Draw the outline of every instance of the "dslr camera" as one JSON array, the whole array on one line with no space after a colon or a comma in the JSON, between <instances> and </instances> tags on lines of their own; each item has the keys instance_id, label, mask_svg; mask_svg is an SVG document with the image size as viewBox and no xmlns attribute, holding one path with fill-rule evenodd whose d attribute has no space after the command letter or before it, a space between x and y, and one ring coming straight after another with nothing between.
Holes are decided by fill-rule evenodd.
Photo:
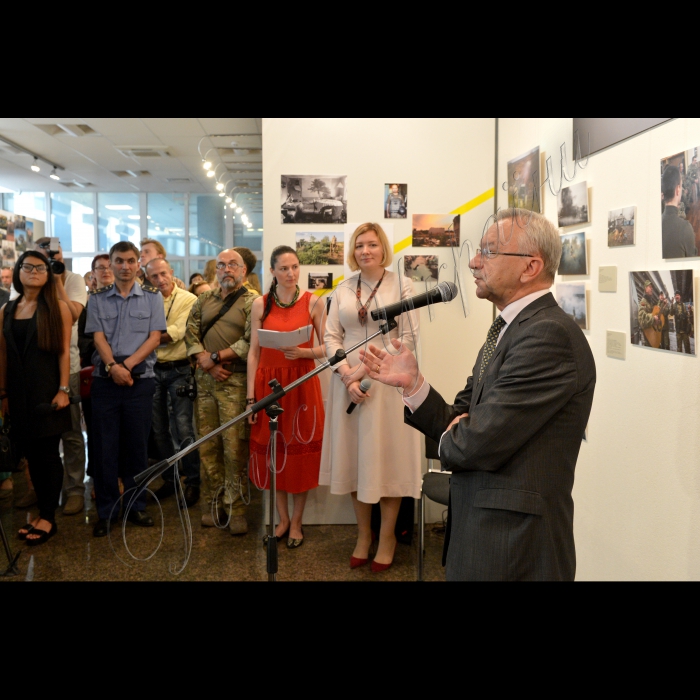
<instances>
[{"instance_id":1,"label":"dslr camera","mask_svg":"<svg viewBox=\"0 0 700 700\"><path fill-rule=\"evenodd\" d=\"M178 397L185 397L194 402L197 397L197 387L194 373L194 369L187 383L185 386L177 387L175 392Z\"/></svg>"},{"instance_id":2,"label":"dslr camera","mask_svg":"<svg viewBox=\"0 0 700 700\"><path fill-rule=\"evenodd\" d=\"M61 275L66 270L64 263L58 260L54 259L56 254L59 252L59 241L57 237L53 237L47 242L39 244L39 247L43 249L47 258L49 258L49 264L54 274Z\"/></svg>"}]
</instances>

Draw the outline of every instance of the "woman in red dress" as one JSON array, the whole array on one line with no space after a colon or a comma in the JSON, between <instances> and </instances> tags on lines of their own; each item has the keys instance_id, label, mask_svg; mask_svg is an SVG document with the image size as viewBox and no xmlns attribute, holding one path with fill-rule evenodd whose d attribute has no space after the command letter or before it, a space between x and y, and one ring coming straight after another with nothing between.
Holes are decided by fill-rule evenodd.
<instances>
[{"instance_id":1,"label":"woman in red dress","mask_svg":"<svg viewBox=\"0 0 700 700\"><path fill-rule=\"evenodd\" d=\"M248 357L248 375L247 403L251 404L270 393L268 382L275 377L283 388L315 368L314 359L325 361L325 353L322 346L313 347L313 336L323 338L323 299L308 292L301 294L298 285L300 266L296 252L290 246L279 246L272 251L271 262L272 283L269 293L253 302L251 314L251 339ZM288 536L287 547L292 549L303 545L302 517L309 490L317 487L324 427L323 399L318 378L314 377L293 390L277 402L284 411L278 418L276 496L276 503L279 519L275 534L278 540ZM267 416L262 413L249 418L251 425L249 478L259 488L269 488L268 454L269 430ZM299 345L275 349L260 346L259 329L278 331L295 331L311 325L311 329L304 334L306 341ZM288 493L293 496L293 511L290 519L288 504Z\"/></svg>"}]
</instances>

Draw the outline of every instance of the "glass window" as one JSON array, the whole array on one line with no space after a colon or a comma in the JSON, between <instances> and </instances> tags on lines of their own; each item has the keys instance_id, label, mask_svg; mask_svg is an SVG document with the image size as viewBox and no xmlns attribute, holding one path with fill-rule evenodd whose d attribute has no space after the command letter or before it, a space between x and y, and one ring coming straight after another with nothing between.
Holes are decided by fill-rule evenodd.
<instances>
[{"instance_id":1,"label":"glass window","mask_svg":"<svg viewBox=\"0 0 700 700\"><path fill-rule=\"evenodd\" d=\"M98 246L100 251L108 252L113 245L120 241L129 241L140 248L141 235L140 230L140 212L139 195L135 193L98 193L97 201L98 217L98 231L99 235Z\"/></svg>"},{"instance_id":2,"label":"glass window","mask_svg":"<svg viewBox=\"0 0 700 700\"><path fill-rule=\"evenodd\" d=\"M91 272L91 264L94 256L90 255L91 256L77 256L70 258L64 258L66 263L66 267L74 272L83 276L87 272Z\"/></svg>"},{"instance_id":3,"label":"glass window","mask_svg":"<svg viewBox=\"0 0 700 700\"><path fill-rule=\"evenodd\" d=\"M3 207L5 210L44 222L46 221L46 200L45 193L41 192L25 192L21 193L7 193L3 195Z\"/></svg>"},{"instance_id":4,"label":"glass window","mask_svg":"<svg viewBox=\"0 0 700 700\"><path fill-rule=\"evenodd\" d=\"M73 251L78 252L93 252L95 244L94 234L95 228L94 194L90 193L51 193L51 235L59 238L63 252Z\"/></svg>"},{"instance_id":5,"label":"glass window","mask_svg":"<svg viewBox=\"0 0 700 700\"><path fill-rule=\"evenodd\" d=\"M225 220L224 222L225 205L224 198L214 195L191 195L189 209L189 253L193 256L207 256L213 259L224 247Z\"/></svg>"},{"instance_id":6,"label":"glass window","mask_svg":"<svg viewBox=\"0 0 700 700\"><path fill-rule=\"evenodd\" d=\"M165 248L168 260L175 257L183 258L186 254L185 235L185 194L154 194L150 193L147 200L148 216L147 237L160 242Z\"/></svg>"}]
</instances>

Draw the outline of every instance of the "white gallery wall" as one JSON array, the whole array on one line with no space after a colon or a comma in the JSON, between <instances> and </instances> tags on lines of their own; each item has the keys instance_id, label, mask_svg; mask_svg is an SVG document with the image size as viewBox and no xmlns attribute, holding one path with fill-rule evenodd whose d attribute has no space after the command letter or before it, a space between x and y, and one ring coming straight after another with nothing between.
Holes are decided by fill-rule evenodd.
<instances>
[{"instance_id":1,"label":"white gallery wall","mask_svg":"<svg viewBox=\"0 0 700 700\"><path fill-rule=\"evenodd\" d=\"M400 241L411 235L411 214L448 214L494 187L495 119L478 119L263 119L264 222L264 269L268 270L270 254L274 247L284 244L294 247L296 231L343 231L342 225L281 224L279 190L282 175L346 175L348 223L391 221L394 225L394 241ZM421 367L433 386L449 400L463 387L492 319L493 306L475 297L465 249L460 266L467 317L459 298L434 310L434 319L430 321L427 308L421 311L420 352ZM305 523L355 523L349 496L330 496L327 487L319 487L309 497L305 514ZM408 183L408 217L404 220L383 219L384 185L391 182ZM476 246L487 218L492 214L494 201L492 197L461 215L461 237ZM451 248L407 248L395 255L393 270L405 254L438 254L441 266L440 279L454 280L455 270ZM439 521L443 508L434 504L428 515L429 521ZM300 284L304 289L308 271L321 271L320 267L303 267ZM336 266L329 268L335 279L344 272Z\"/></svg>"},{"instance_id":2,"label":"white gallery wall","mask_svg":"<svg viewBox=\"0 0 700 700\"><path fill-rule=\"evenodd\" d=\"M574 490L578 580L693 580L700 579L700 358L630 345L630 306L629 271L692 269L698 278L700 258L665 261L661 255L660 158L700 145L700 119L676 119L591 157L586 168L577 172L574 182L588 182L591 217L590 224L560 230L563 234L585 231L589 252L589 275L557 278L556 282L585 281L589 291L589 330L585 331L596 361L597 381L587 440L583 442L577 466ZM507 162L537 146L553 159L555 189L559 187L560 145L566 143L569 173L573 172L572 118L508 119L498 121L498 183L507 179ZM607 242L608 211L636 205L636 245L609 249ZM606 334L608 330L626 333L626 360L606 356ZM617 266L617 293L598 292L599 266ZM557 223L556 198L545 185L543 214ZM498 186L498 206L507 207L507 194ZM587 141L584 134L581 151L585 154ZM698 299L697 278L694 284L696 303Z\"/></svg>"}]
</instances>

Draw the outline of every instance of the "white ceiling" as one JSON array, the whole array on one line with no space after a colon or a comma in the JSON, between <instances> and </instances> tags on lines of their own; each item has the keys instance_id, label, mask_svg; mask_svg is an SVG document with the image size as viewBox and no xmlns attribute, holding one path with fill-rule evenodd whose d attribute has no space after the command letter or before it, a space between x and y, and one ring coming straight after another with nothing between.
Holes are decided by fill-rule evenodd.
<instances>
[{"instance_id":1,"label":"white ceiling","mask_svg":"<svg viewBox=\"0 0 700 700\"><path fill-rule=\"evenodd\" d=\"M217 179L225 183L227 192L251 214L262 211L262 118L0 118L0 136L64 169L57 170L60 182L48 178L52 167L39 160L40 172L35 174L30 168L35 159L0 140L0 187L18 192L65 192L70 191L192 193L203 194L214 193ZM207 178L201 163L205 154L216 169L217 178ZM133 154L128 151L135 148L151 148L155 155Z\"/></svg>"}]
</instances>

